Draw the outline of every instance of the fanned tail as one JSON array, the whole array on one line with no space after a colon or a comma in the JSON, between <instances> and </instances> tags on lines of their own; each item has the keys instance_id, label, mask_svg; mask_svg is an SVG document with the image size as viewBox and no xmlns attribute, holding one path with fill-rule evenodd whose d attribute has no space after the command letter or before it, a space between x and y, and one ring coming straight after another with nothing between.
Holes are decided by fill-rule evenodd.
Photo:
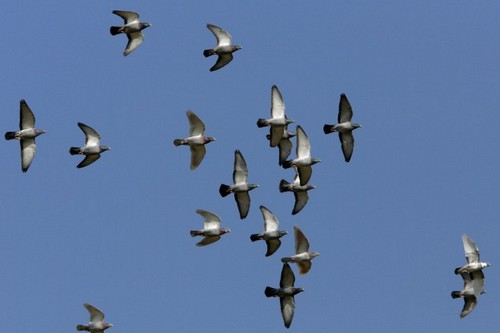
<instances>
[{"instance_id":1,"label":"fanned tail","mask_svg":"<svg viewBox=\"0 0 500 333\"><path fill-rule=\"evenodd\" d=\"M279 289L273 288L268 286L268 287L265 288L265 295L268 297L275 297L277 293L277 290Z\"/></svg>"},{"instance_id":2,"label":"fanned tail","mask_svg":"<svg viewBox=\"0 0 500 333\"><path fill-rule=\"evenodd\" d=\"M72 147L69 149L69 153L72 155L75 155L80 153L80 148L78 147Z\"/></svg>"},{"instance_id":3,"label":"fanned tail","mask_svg":"<svg viewBox=\"0 0 500 333\"><path fill-rule=\"evenodd\" d=\"M222 197L225 197L230 194L230 186L223 184L222 183L219 189L219 192Z\"/></svg>"},{"instance_id":4,"label":"fanned tail","mask_svg":"<svg viewBox=\"0 0 500 333\"><path fill-rule=\"evenodd\" d=\"M266 120L267 119L260 118L259 120L258 118L257 125L259 128L266 127L268 124Z\"/></svg>"},{"instance_id":5,"label":"fanned tail","mask_svg":"<svg viewBox=\"0 0 500 333\"><path fill-rule=\"evenodd\" d=\"M185 140L179 139L175 139L173 142L173 143L175 146L179 146L184 144Z\"/></svg>"},{"instance_id":6,"label":"fanned tail","mask_svg":"<svg viewBox=\"0 0 500 333\"><path fill-rule=\"evenodd\" d=\"M15 136L16 132L6 132L5 134L5 138L6 140L10 140L15 139Z\"/></svg>"},{"instance_id":7,"label":"fanned tail","mask_svg":"<svg viewBox=\"0 0 500 333\"><path fill-rule=\"evenodd\" d=\"M459 298L461 297L460 292L461 291L452 291L451 293L451 297L454 299Z\"/></svg>"},{"instance_id":8,"label":"fanned tail","mask_svg":"<svg viewBox=\"0 0 500 333\"><path fill-rule=\"evenodd\" d=\"M110 30L111 35L116 35L121 33L122 32L121 27L116 26L112 26L111 25Z\"/></svg>"},{"instance_id":9,"label":"fanned tail","mask_svg":"<svg viewBox=\"0 0 500 333\"><path fill-rule=\"evenodd\" d=\"M258 234L252 234L250 237L251 241L254 242L262 239L262 237Z\"/></svg>"},{"instance_id":10,"label":"fanned tail","mask_svg":"<svg viewBox=\"0 0 500 333\"><path fill-rule=\"evenodd\" d=\"M208 49L203 51L203 55L206 57L208 57L215 54L214 50L212 49Z\"/></svg>"},{"instance_id":11,"label":"fanned tail","mask_svg":"<svg viewBox=\"0 0 500 333\"><path fill-rule=\"evenodd\" d=\"M279 191L282 193L288 191L290 187L289 188L290 183L283 179L280 182L279 187Z\"/></svg>"},{"instance_id":12,"label":"fanned tail","mask_svg":"<svg viewBox=\"0 0 500 333\"><path fill-rule=\"evenodd\" d=\"M334 132L333 127L335 125L325 124L323 128L323 130L325 134L329 134L333 132Z\"/></svg>"}]
</instances>

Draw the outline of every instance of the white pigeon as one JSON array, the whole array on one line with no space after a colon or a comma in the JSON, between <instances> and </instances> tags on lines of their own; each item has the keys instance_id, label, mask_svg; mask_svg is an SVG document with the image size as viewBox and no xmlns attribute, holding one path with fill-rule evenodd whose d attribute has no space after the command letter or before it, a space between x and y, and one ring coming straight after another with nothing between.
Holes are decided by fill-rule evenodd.
<instances>
[{"instance_id":1,"label":"white pigeon","mask_svg":"<svg viewBox=\"0 0 500 333\"><path fill-rule=\"evenodd\" d=\"M104 322L104 317L105 317L103 312L97 308L89 304L85 303L84 306L90 314L90 322L86 325L77 325L76 329L79 331L87 331L93 333L102 333L108 328L112 327L114 324Z\"/></svg>"},{"instance_id":2,"label":"white pigeon","mask_svg":"<svg viewBox=\"0 0 500 333\"><path fill-rule=\"evenodd\" d=\"M312 173L312 165L322 161L318 159L311 157L311 150L310 141L305 132L301 126L297 126L297 143L296 152L297 158L293 160L285 161L283 164L283 168L287 169L293 166L297 168L299 175L300 181L300 185L304 186L308 183L311 177Z\"/></svg>"},{"instance_id":3,"label":"white pigeon","mask_svg":"<svg viewBox=\"0 0 500 333\"><path fill-rule=\"evenodd\" d=\"M280 260L283 262L292 262L296 263L299 269L299 274L307 274L311 267L311 260L320 254L317 252L309 252L309 244L308 240L299 227L295 226L294 225L295 243L295 255L289 257L285 257Z\"/></svg>"},{"instance_id":4,"label":"white pigeon","mask_svg":"<svg viewBox=\"0 0 500 333\"><path fill-rule=\"evenodd\" d=\"M473 272L491 266L491 263L487 262L480 262L480 255L479 250L476 244L465 234L463 234L462 237L463 244L465 255L467 262L467 264L461 267L455 268L455 274L460 274L464 272Z\"/></svg>"},{"instance_id":5,"label":"white pigeon","mask_svg":"<svg viewBox=\"0 0 500 333\"><path fill-rule=\"evenodd\" d=\"M460 314L460 318L462 318L469 314L474 308L477 304L478 299L481 294L485 293L484 288L484 275L482 270L476 270L472 272L465 272L460 273L464 281L464 286L463 290L459 291L452 291L451 295L453 299L462 297L464 300L464 305L462 310Z\"/></svg>"},{"instance_id":6,"label":"white pigeon","mask_svg":"<svg viewBox=\"0 0 500 333\"><path fill-rule=\"evenodd\" d=\"M136 12L119 10L114 10L113 13L121 17L124 21L124 26L114 26L110 27L110 31L111 35L116 35L122 33L127 34L128 42L123 54L125 56L129 55L133 51L142 43L144 39L144 35L141 31L146 28L151 26L150 23L145 22L143 23L139 21L139 16Z\"/></svg>"},{"instance_id":7,"label":"white pigeon","mask_svg":"<svg viewBox=\"0 0 500 333\"><path fill-rule=\"evenodd\" d=\"M85 155L85 157L77 166L77 168L82 168L87 166L91 164L100 158L100 154L103 152L112 149L108 146L100 146L100 134L89 126L79 122L78 125L85 135L85 146L81 147L71 147L69 151L71 155Z\"/></svg>"},{"instance_id":8,"label":"white pigeon","mask_svg":"<svg viewBox=\"0 0 500 333\"><path fill-rule=\"evenodd\" d=\"M199 214L204 218L204 225L203 229L199 230L191 230L189 234L193 237L197 236L201 236L205 237L195 245L199 246L203 246L214 243L220 239L223 234L231 232L229 228L221 228L220 224L222 219L217 215L213 213L203 210L199 209L195 212Z\"/></svg>"},{"instance_id":9,"label":"white pigeon","mask_svg":"<svg viewBox=\"0 0 500 333\"><path fill-rule=\"evenodd\" d=\"M295 170L295 175L294 182L290 183L283 179L280 182L279 186L279 190L281 193L289 191L294 193L295 203L292 211L292 215L296 215L298 213L304 208L307 203L309 199L308 191L317 188L313 185L309 184L304 185L300 185L300 179L299 174L296 167Z\"/></svg>"},{"instance_id":10,"label":"white pigeon","mask_svg":"<svg viewBox=\"0 0 500 333\"><path fill-rule=\"evenodd\" d=\"M261 205L260 208L264 221L264 232L257 234L252 234L250 237L251 241L254 242L260 240L265 240L267 247L267 251L265 256L270 256L277 251L281 244L280 238L288 233L287 231L279 231L279 222L275 215L267 208Z\"/></svg>"},{"instance_id":11,"label":"white pigeon","mask_svg":"<svg viewBox=\"0 0 500 333\"><path fill-rule=\"evenodd\" d=\"M213 33L217 41L217 46L212 49L206 49L203 53L205 57L209 57L217 54L218 58L214 66L210 68L210 71L214 71L219 69L225 66L232 61L233 57L232 53L241 49L241 46L236 45L232 45L232 36L228 32L221 28L212 24L207 24L207 28Z\"/></svg>"}]
</instances>

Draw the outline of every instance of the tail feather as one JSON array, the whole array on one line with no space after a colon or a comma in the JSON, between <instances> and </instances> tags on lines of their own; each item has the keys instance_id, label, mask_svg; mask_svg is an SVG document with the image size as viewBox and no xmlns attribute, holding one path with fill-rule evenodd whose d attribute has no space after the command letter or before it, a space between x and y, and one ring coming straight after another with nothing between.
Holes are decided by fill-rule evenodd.
<instances>
[{"instance_id":1,"label":"tail feather","mask_svg":"<svg viewBox=\"0 0 500 333\"><path fill-rule=\"evenodd\" d=\"M222 197L225 197L230 194L230 187L229 185L221 184L220 189L219 187L219 192Z\"/></svg>"},{"instance_id":2,"label":"tail feather","mask_svg":"<svg viewBox=\"0 0 500 333\"><path fill-rule=\"evenodd\" d=\"M260 128L268 126L268 124L266 120L267 119L259 118L257 122L257 126Z\"/></svg>"},{"instance_id":3,"label":"tail feather","mask_svg":"<svg viewBox=\"0 0 500 333\"><path fill-rule=\"evenodd\" d=\"M15 139L15 136L16 132L6 132L5 134L5 138L6 140L10 140Z\"/></svg>"},{"instance_id":4,"label":"tail feather","mask_svg":"<svg viewBox=\"0 0 500 333\"><path fill-rule=\"evenodd\" d=\"M214 54L215 54L213 49L207 49L203 51L203 55L206 57L208 57Z\"/></svg>"},{"instance_id":5,"label":"tail feather","mask_svg":"<svg viewBox=\"0 0 500 333\"><path fill-rule=\"evenodd\" d=\"M194 237L202 234L197 230L191 230L190 233L191 236Z\"/></svg>"},{"instance_id":6,"label":"tail feather","mask_svg":"<svg viewBox=\"0 0 500 333\"><path fill-rule=\"evenodd\" d=\"M325 124L323 128L323 130L325 134L329 134L333 132L334 132L333 127L335 125Z\"/></svg>"},{"instance_id":7,"label":"tail feather","mask_svg":"<svg viewBox=\"0 0 500 333\"><path fill-rule=\"evenodd\" d=\"M185 140L179 139L175 139L173 142L173 143L175 146L179 146L185 144Z\"/></svg>"},{"instance_id":8,"label":"tail feather","mask_svg":"<svg viewBox=\"0 0 500 333\"><path fill-rule=\"evenodd\" d=\"M80 148L78 147L71 147L69 151L69 152L71 155L75 155L80 153Z\"/></svg>"},{"instance_id":9,"label":"tail feather","mask_svg":"<svg viewBox=\"0 0 500 333\"><path fill-rule=\"evenodd\" d=\"M280 182L279 187L279 191L282 193L288 191L289 191L289 187L290 183L283 179Z\"/></svg>"},{"instance_id":10,"label":"tail feather","mask_svg":"<svg viewBox=\"0 0 500 333\"><path fill-rule=\"evenodd\" d=\"M262 239L262 238L260 234L252 234L250 237L251 241L254 242Z\"/></svg>"},{"instance_id":11,"label":"tail feather","mask_svg":"<svg viewBox=\"0 0 500 333\"><path fill-rule=\"evenodd\" d=\"M283 168L286 169L291 168L292 166L292 161L290 160L286 160L288 161L284 161L282 165Z\"/></svg>"},{"instance_id":12,"label":"tail feather","mask_svg":"<svg viewBox=\"0 0 500 333\"><path fill-rule=\"evenodd\" d=\"M265 295L268 297L273 297L277 296L277 291L278 289L267 286L265 289Z\"/></svg>"},{"instance_id":13,"label":"tail feather","mask_svg":"<svg viewBox=\"0 0 500 333\"><path fill-rule=\"evenodd\" d=\"M460 274L460 271L461 267L457 267L454 271L454 272L456 275Z\"/></svg>"},{"instance_id":14,"label":"tail feather","mask_svg":"<svg viewBox=\"0 0 500 333\"><path fill-rule=\"evenodd\" d=\"M116 26L112 26L111 25L110 30L111 35L116 35L121 33L122 32L121 27Z\"/></svg>"},{"instance_id":15,"label":"tail feather","mask_svg":"<svg viewBox=\"0 0 500 333\"><path fill-rule=\"evenodd\" d=\"M293 261L292 260L292 258L290 257L284 257L280 260L284 263Z\"/></svg>"},{"instance_id":16,"label":"tail feather","mask_svg":"<svg viewBox=\"0 0 500 333\"><path fill-rule=\"evenodd\" d=\"M459 298L461 297L460 292L461 291L452 291L451 293L451 297L454 299Z\"/></svg>"},{"instance_id":17,"label":"tail feather","mask_svg":"<svg viewBox=\"0 0 500 333\"><path fill-rule=\"evenodd\" d=\"M86 325L77 325L76 328L78 331L87 331L88 329Z\"/></svg>"}]
</instances>

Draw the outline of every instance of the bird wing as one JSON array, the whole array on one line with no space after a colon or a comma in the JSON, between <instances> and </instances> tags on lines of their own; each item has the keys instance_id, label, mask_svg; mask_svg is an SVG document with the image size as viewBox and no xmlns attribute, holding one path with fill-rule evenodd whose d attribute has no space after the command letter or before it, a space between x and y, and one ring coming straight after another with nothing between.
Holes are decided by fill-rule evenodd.
<instances>
[{"instance_id":1,"label":"bird wing","mask_svg":"<svg viewBox=\"0 0 500 333\"><path fill-rule=\"evenodd\" d=\"M84 159L77 165L77 168L82 168L87 166L93 163L100 158L101 155L99 154L88 154L90 155L86 155Z\"/></svg>"},{"instance_id":2,"label":"bird wing","mask_svg":"<svg viewBox=\"0 0 500 333\"><path fill-rule=\"evenodd\" d=\"M353 152L354 144L354 137L351 130L347 132L341 132L339 133L339 137L341 144L343 154L346 162L349 162L351 158Z\"/></svg>"},{"instance_id":3,"label":"bird wing","mask_svg":"<svg viewBox=\"0 0 500 333\"><path fill-rule=\"evenodd\" d=\"M301 192L294 192L295 202L294 207L292 213L292 215L296 215L298 213L304 208L307 203L309 199L307 192L303 191L299 191Z\"/></svg>"},{"instance_id":4,"label":"bird wing","mask_svg":"<svg viewBox=\"0 0 500 333\"><path fill-rule=\"evenodd\" d=\"M234 163L233 180L234 184L245 183L247 182L248 178L248 171L246 162L243 156L239 150L236 150L235 153Z\"/></svg>"},{"instance_id":5,"label":"bird wing","mask_svg":"<svg viewBox=\"0 0 500 333\"><path fill-rule=\"evenodd\" d=\"M142 32L138 31L138 32L129 33L127 34L128 40L128 42L126 47L123 53L124 57L128 55L133 51L142 43L144 39L144 34L143 36Z\"/></svg>"},{"instance_id":6,"label":"bird wing","mask_svg":"<svg viewBox=\"0 0 500 333\"><path fill-rule=\"evenodd\" d=\"M28 105L25 100L21 100L20 103L20 125L19 125L21 130L26 129L34 128L35 126L35 117L33 113Z\"/></svg>"},{"instance_id":7,"label":"bird wing","mask_svg":"<svg viewBox=\"0 0 500 333\"><path fill-rule=\"evenodd\" d=\"M285 262L282 269L280 280L280 288L284 288L293 287L295 282L295 277L293 272L289 264Z\"/></svg>"},{"instance_id":8,"label":"bird wing","mask_svg":"<svg viewBox=\"0 0 500 333\"><path fill-rule=\"evenodd\" d=\"M296 263L299 269L299 274L304 274L308 273L312 265L312 262L310 261L297 261Z\"/></svg>"},{"instance_id":9,"label":"bird wing","mask_svg":"<svg viewBox=\"0 0 500 333\"><path fill-rule=\"evenodd\" d=\"M302 166L297 168L299 175L300 185L302 186L306 185L309 181L311 177L312 173L312 168L309 164L308 166Z\"/></svg>"},{"instance_id":10,"label":"bird wing","mask_svg":"<svg viewBox=\"0 0 500 333\"><path fill-rule=\"evenodd\" d=\"M121 17L124 21L125 25L127 25L133 23L138 23L139 21L139 14L135 12L118 10L114 10L113 13Z\"/></svg>"},{"instance_id":11,"label":"bird wing","mask_svg":"<svg viewBox=\"0 0 500 333\"><path fill-rule=\"evenodd\" d=\"M484 292L484 274L481 269L470 273L470 276L472 280L470 284L475 297L478 298L481 293Z\"/></svg>"},{"instance_id":12,"label":"bird wing","mask_svg":"<svg viewBox=\"0 0 500 333\"><path fill-rule=\"evenodd\" d=\"M98 323L103 321L105 316L103 312L97 308L89 304L85 303L84 306L88 311L90 314L90 322L93 323Z\"/></svg>"},{"instance_id":13,"label":"bird wing","mask_svg":"<svg viewBox=\"0 0 500 333\"><path fill-rule=\"evenodd\" d=\"M205 246L213 243L217 241L222 237L218 235L215 236L206 236L199 242L195 244L198 246Z\"/></svg>"},{"instance_id":14,"label":"bird wing","mask_svg":"<svg viewBox=\"0 0 500 333\"><path fill-rule=\"evenodd\" d=\"M280 246L281 245L281 241L278 239L268 239L270 240L266 240L267 247L267 251L265 257L270 256L276 252Z\"/></svg>"},{"instance_id":15,"label":"bird wing","mask_svg":"<svg viewBox=\"0 0 500 333\"><path fill-rule=\"evenodd\" d=\"M189 109L186 113L190 126L189 135L190 137L195 136L203 135L205 130L205 125L201 119L193 112Z\"/></svg>"},{"instance_id":16,"label":"bird wing","mask_svg":"<svg viewBox=\"0 0 500 333\"><path fill-rule=\"evenodd\" d=\"M277 231L279 226L279 222L275 215L267 208L266 207L261 205L260 207L259 207L262 213L264 221L264 230L268 232L271 231Z\"/></svg>"},{"instance_id":17,"label":"bird wing","mask_svg":"<svg viewBox=\"0 0 500 333\"><path fill-rule=\"evenodd\" d=\"M22 171L26 173L31 164L36 152L36 148L35 139L33 138L24 138L20 140L21 150L21 157Z\"/></svg>"},{"instance_id":18,"label":"bird wing","mask_svg":"<svg viewBox=\"0 0 500 333\"><path fill-rule=\"evenodd\" d=\"M280 300L281 311L285 327L289 328L293 319L294 315L295 304L293 296L288 296L284 297L281 297Z\"/></svg>"},{"instance_id":19,"label":"bird wing","mask_svg":"<svg viewBox=\"0 0 500 333\"><path fill-rule=\"evenodd\" d=\"M276 125L271 125L270 132L270 145L271 147L275 147L279 145L283 137L284 133L284 126Z\"/></svg>"},{"instance_id":20,"label":"bird wing","mask_svg":"<svg viewBox=\"0 0 500 333\"><path fill-rule=\"evenodd\" d=\"M303 158L310 157L310 152L311 148L310 146L310 142L305 132L300 125L296 127L297 131L297 145L296 150L297 158Z\"/></svg>"},{"instance_id":21,"label":"bird wing","mask_svg":"<svg viewBox=\"0 0 500 333\"><path fill-rule=\"evenodd\" d=\"M204 218L204 228L207 229L212 229L219 228L220 226L221 218L217 215L213 213L204 210L198 209L195 211Z\"/></svg>"},{"instance_id":22,"label":"bird wing","mask_svg":"<svg viewBox=\"0 0 500 333\"><path fill-rule=\"evenodd\" d=\"M286 161L291 152L293 146L291 140L289 139L282 138L279 143L278 148L279 146L279 165L282 165L284 161Z\"/></svg>"},{"instance_id":23,"label":"bird wing","mask_svg":"<svg viewBox=\"0 0 500 333\"><path fill-rule=\"evenodd\" d=\"M308 240L298 226L294 226L295 242L295 253L298 254L306 252L310 251L309 250L309 244Z\"/></svg>"},{"instance_id":24,"label":"bird wing","mask_svg":"<svg viewBox=\"0 0 500 333\"><path fill-rule=\"evenodd\" d=\"M465 255L468 263L472 263L479 262L480 258L479 250L476 244L465 234L463 234L462 237Z\"/></svg>"},{"instance_id":25,"label":"bird wing","mask_svg":"<svg viewBox=\"0 0 500 333\"><path fill-rule=\"evenodd\" d=\"M460 314L460 318L463 318L471 312L477 304L477 300L476 296L470 295L465 295L464 298L464 305L462 310Z\"/></svg>"},{"instance_id":26,"label":"bird wing","mask_svg":"<svg viewBox=\"0 0 500 333\"><path fill-rule=\"evenodd\" d=\"M224 46L231 45L231 41L232 37L228 32L221 28L212 24L207 24L207 28L212 32L217 40L217 46Z\"/></svg>"},{"instance_id":27,"label":"bird wing","mask_svg":"<svg viewBox=\"0 0 500 333\"><path fill-rule=\"evenodd\" d=\"M232 61L233 57L232 53L228 53L219 55L218 54L218 58L216 62L213 67L210 68L210 71L214 71L219 69L223 67Z\"/></svg>"},{"instance_id":28,"label":"bird wing","mask_svg":"<svg viewBox=\"0 0 500 333\"><path fill-rule=\"evenodd\" d=\"M276 85L273 85L272 88L271 109L271 117L274 118L281 118L285 117L285 104L282 97L281 93Z\"/></svg>"},{"instance_id":29,"label":"bird wing","mask_svg":"<svg viewBox=\"0 0 500 333\"><path fill-rule=\"evenodd\" d=\"M341 94L339 105L338 122L339 123L350 122L353 114L351 106L345 94Z\"/></svg>"},{"instance_id":30,"label":"bird wing","mask_svg":"<svg viewBox=\"0 0 500 333\"><path fill-rule=\"evenodd\" d=\"M206 147L203 145L198 145L194 146L190 146L191 156L191 160L190 169L193 170L197 168L201 163L203 160L206 153Z\"/></svg>"},{"instance_id":31,"label":"bird wing","mask_svg":"<svg viewBox=\"0 0 500 333\"><path fill-rule=\"evenodd\" d=\"M236 192L235 195L235 199L237 204L241 219L245 219L248 214L250 206L250 197L248 193L249 192Z\"/></svg>"},{"instance_id":32,"label":"bird wing","mask_svg":"<svg viewBox=\"0 0 500 333\"><path fill-rule=\"evenodd\" d=\"M92 146L99 146L100 138L100 134L92 128L91 127L80 122L79 121L78 125L85 135L85 144L87 147Z\"/></svg>"}]
</instances>

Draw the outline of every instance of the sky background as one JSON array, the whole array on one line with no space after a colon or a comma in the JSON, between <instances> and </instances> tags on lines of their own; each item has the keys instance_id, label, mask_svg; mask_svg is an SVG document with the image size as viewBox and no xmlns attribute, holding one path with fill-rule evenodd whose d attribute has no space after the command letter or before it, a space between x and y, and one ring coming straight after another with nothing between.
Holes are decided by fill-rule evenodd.
<instances>
[{"instance_id":1,"label":"sky background","mask_svg":"<svg viewBox=\"0 0 500 333\"><path fill-rule=\"evenodd\" d=\"M25 99L35 114L37 127L48 131L37 139L37 154L27 174L21 172L18 141L0 141L2 199L0 203L0 301L2 332L74 332L76 324L88 322L88 314L81 304L88 302L103 310L114 326L107 333L168 332L285 332L277 300L264 297L265 286L278 286L282 266L280 258L294 253L293 226L298 225L309 239L312 250L320 252L307 276L296 275L296 286L306 290L296 297L296 311L290 332L493 332L500 326L499 303L500 111L500 3L493 1L200 1L16 1L3 2L0 95L1 131L17 130L19 122L19 99ZM256 128L256 119L269 117L272 84L277 84L285 100L287 116L303 127L311 140L312 155L323 161L313 167L309 204L296 216L292 216L293 194L278 192L279 180L293 180L293 171L278 167L278 150L270 148L265 137L269 130ZM463 300L451 300L450 291L462 289L462 279L452 271L465 263L461 235L464 231L478 244L483 259L494 264L485 270L487 292L470 315L460 320ZM241 221L233 197L221 198L218 192L220 183L231 183L235 148L241 150L249 167L249 181L261 185L250 193L252 201L249 216ZM336 123L340 93L346 93L354 110L353 120L364 126L355 131L356 144L351 162L345 164L337 135L323 135L323 123ZM207 146L207 155L198 170L189 171L189 148L173 146L173 139L186 137L189 129L185 111L191 109L206 123L206 134L218 138ZM145 42L128 57L122 57L127 37L109 35L109 26L123 23L113 9L137 11L152 27L144 30ZM215 24L232 33L234 43L243 46L230 64L217 72L208 72L216 59L203 57L202 51L216 44L205 23ZM68 147L82 145L85 139L76 122L86 123L102 134L101 144L113 147L89 168L75 169L82 157L69 155ZM276 254L266 259L264 242L250 243L249 236L264 229L259 204L269 208L288 232ZM232 232L213 245L198 249L188 231L203 226L196 208L215 212Z\"/></svg>"}]
</instances>

